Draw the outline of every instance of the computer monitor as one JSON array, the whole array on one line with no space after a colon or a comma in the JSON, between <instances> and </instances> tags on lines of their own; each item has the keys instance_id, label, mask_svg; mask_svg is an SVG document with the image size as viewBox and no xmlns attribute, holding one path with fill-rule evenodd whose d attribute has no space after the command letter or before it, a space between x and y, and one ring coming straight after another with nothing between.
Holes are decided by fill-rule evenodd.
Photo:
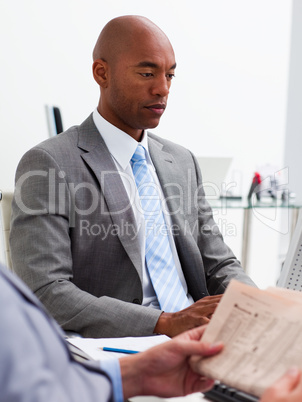
<instances>
[{"instance_id":1,"label":"computer monitor","mask_svg":"<svg viewBox=\"0 0 302 402\"><path fill-rule=\"evenodd\" d=\"M302 210L300 210L297 222L289 247L281 272L278 282L277 281L277 286L302 292Z\"/></svg>"},{"instance_id":2,"label":"computer monitor","mask_svg":"<svg viewBox=\"0 0 302 402\"><path fill-rule=\"evenodd\" d=\"M63 127L60 109L58 107L54 106L45 105L45 109L46 113L47 121L49 135L50 137L54 136L63 132Z\"/></svg>"},{"instance_id":3,"label":"computer monitor","mask_svg":"<svg viewBox=\"0 0 302 402\"><path fill-rule=\"evenodd\" d=\"M203 182L204 187L205 195L212 198L219 198L223 193L225 181L228 171L232 161L232 157L226 157L204 156L197 156L197 160L201 170Z\"/></svg>"}]
</instances>

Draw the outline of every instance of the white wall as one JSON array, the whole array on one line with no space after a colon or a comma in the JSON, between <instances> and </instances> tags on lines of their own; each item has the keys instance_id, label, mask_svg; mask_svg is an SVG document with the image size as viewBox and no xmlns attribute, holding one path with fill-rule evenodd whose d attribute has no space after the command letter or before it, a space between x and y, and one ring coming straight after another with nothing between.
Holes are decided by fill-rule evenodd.
<instances>
[{"instance_id":1,"label":"white wall","mask_svg":"<svg viewBox=\"0 0 302 402\"><path fill-rule=\"evenodd\" d=\"M292 0L155 0L148 2L137 0L85 0L54 0L50 1L30 0L0 1L0 83L1 164L0 179L0 188L13 187L13 178L17 163L25 151L48 136L43 104L53 104L61 107L64 127L80 123L95 108L98 98L98 89L91 76L91 51L102 27L110 18L125 14L139 14L149 17L167 33L175 49L178 65L170 96L169 106L156 132L162 136L182 144L194 151L196 155L234 156L234 161L231 170L241 170L243 174L243 194L247 193L252 175L257 166L268 162L281 168L283 161L283 150L285 127Z\"/></svg>"},{"instance_id":2,"label":"white wall","mask_svg":"<svg viewBox=\"0 0 302 402\"><path fill-rule=\"evenodd\" d=\"M49 1L30 0L0 1L1 84L0 98L1 147L0 152L1 161L6 167L0 174L0 187L12 185L15 167L22 154L30 147L47 137L47 130L44 109L44 103L55 104L61 108L65 127L80 123L97 104L98 90L91 76L91 52L99 32L104 24L113 17L124 14L142 14L152 19L168 34L176 52L178 66L170 97L169 106L157 132L161 135L191 148L198 155L231 155L235 157L235 166L247 172L249 179L257 165L267 162L279 165L282 160L282 148L284 137L291 14L291 1L277 0L185 0L154 0L146 3L139 0L113 0L109 1L91 0L55 0Z\"/></svg>"}]
</instances>

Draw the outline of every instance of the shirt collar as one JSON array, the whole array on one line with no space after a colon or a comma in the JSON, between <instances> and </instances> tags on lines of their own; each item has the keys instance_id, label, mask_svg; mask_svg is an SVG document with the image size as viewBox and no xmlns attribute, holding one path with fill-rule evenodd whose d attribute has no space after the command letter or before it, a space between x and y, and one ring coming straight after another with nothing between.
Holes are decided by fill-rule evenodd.
<instances>
[{"instance_id":1,"label":"shirt collar","mask_svg":"<svg viewBox=\"0 0 302 402\"><path fill-rule=\"evenodd\" d=\"M139 143L135 140L128 134L119 129L110 123L101 116L99 112L95 109L93 113L93 119L96 126L99 132L103 138L108 149L110 153L115 160L120 166L124 171L129 163ZM151 159L149 154L148 145L148 132L144 130L142 140L140 143L146 150L146 160L154 167Z\"/></svg>"}]
</instances>

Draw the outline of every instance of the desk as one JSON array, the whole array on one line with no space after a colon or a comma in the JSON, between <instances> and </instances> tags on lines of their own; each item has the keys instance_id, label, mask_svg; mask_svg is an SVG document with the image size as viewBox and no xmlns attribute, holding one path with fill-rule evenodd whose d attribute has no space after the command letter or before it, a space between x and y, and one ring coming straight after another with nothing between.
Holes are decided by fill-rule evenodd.
<instances>
[{"instance_id":1,"label":"desk","mask_svg":"<svg viewBox=\"0 0 302 402\"><path fill-rule=\"evenodd\" d=\"M235 200L223 198L219 199L214 199L206 198L213 210L217 209L221 211L226 211L229 209L239 209L243 211L242 245L241 250L241 263L247 273L249 273L249 269L248 265L250 248L251 221L253 215L257 216L259 214L258 209L268 209L273 210L286 209L291 212L291 218L290 235L292 235L295 228L299 212L302 207L302 204L296 204L295 201L290 199L286 201L276 200L272 200L271 198L267 198L260 201L253 197L249 203L247 199L239 200Z\"/></svg>"},{"instance_id":2,"label":"desk","mask_svg":"<svg viewBox=\"0 0 302 402\"><path fill-rule=\"evenodd\" d=\"M169 398L165 399L152 396L141 396L135 397L130 399L131 402L210 402L210 400L206 398L203 394L199 393L193 393L195 394L188 395L184 397Z\"/></svg>"},{"instance_id":3,"label":"desk","mask_svg":"<svg viewBox=\"0 0 302 402\"><path fill-rule=\"evenodd\" d=\"M144 337L126 338L128 337L120 338L83 338L74 333L69 332L68 334L73 336L67 337L68 345L76 360L80 361L89 360L102 360L102 353L109 359L116 358L116 356L124 357L118 353L103 352L101 348L105 345L115 347L120 344L122 348L135 349L132 345L136 344L136 350L145 350L151 347L167 341L169 338L164 335L159 335ZM166 399L153 396L143 396L135 397L130 399L131 402L205 402L210 400L206 398L199 392L184 397L170 398Z\"/></svg>"}]
</instances>

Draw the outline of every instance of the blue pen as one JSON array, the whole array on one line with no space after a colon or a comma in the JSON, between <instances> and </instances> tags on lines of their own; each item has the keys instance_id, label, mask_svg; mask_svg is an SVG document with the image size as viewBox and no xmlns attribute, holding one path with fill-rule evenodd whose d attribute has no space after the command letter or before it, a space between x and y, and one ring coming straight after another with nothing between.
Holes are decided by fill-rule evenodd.
<instances>
[{"instance_id":1,"label":"blue pen","mask_svg":"<svg viewBox=\"0 0 302 402\"><path fill-rule=\"evenodd\" d=\"M104 351L113 352L129 354L134 354L139 353L138 351L123 349L114 348L106 347L102 347L100 348Z\"/></svg>"}]
</instances>

